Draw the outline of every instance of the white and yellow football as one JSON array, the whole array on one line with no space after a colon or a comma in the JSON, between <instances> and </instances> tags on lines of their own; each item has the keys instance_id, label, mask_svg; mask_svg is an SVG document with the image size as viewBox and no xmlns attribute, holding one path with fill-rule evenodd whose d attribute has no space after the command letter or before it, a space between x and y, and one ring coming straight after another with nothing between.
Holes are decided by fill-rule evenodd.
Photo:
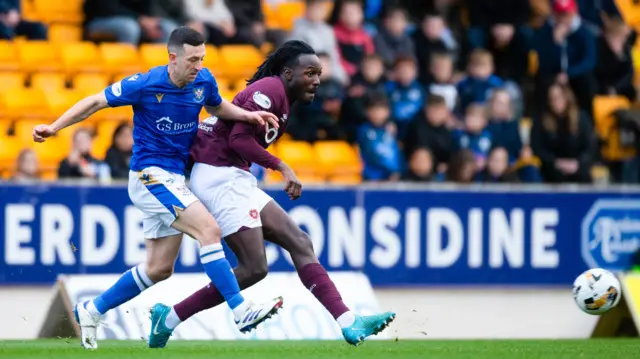
<instances>
[{"instance_id":1,"label":"white and yellow football","mask_svg":"<svg viewBox=\"0 0 640 359\"><path fill-rule=\"evenodd\" d=\"M579 275L574 282L573 287L573 296L576 303L583 312L594 315L600 315L605 313L613 308L619 303L622 294L619 280L614 274L606 270L599 268L594 268L586 271Z\"/></svg>"}]
</instances>

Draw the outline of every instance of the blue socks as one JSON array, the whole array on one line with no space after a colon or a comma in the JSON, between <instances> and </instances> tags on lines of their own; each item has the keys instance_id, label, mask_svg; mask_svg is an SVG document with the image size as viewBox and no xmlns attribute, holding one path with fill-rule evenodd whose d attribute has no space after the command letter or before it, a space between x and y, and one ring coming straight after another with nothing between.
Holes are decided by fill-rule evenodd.
<instances>
[{"instance_id":1,"label":"blue socks","mask_svg":"<svg viewBox=\"0 0 640 359\"><path fill-rule=\"evenodd\" d=\"M140 264L124 273L117 282L106 291L89 303L85 304L91 315L100 315L105 313L109 310L118 306L132 299L138 295L143 291L154 285L147 275L144 268L144 264Z\"/></svg>"},{"instance_id":2,"label":"blue socks","mask_svg":"<svg viewBox=\"0 0 640 359\"><path fill-rule=\"evenodd\" d=\"M236 316L240 315L244 312L243 308L244 299L240 292L239 284L228 261L225 256L221 242L216 244L207 245L200 248L200 260L204 267L205 272L212 282L222 295Z\"/></svg>"}]
</instances>

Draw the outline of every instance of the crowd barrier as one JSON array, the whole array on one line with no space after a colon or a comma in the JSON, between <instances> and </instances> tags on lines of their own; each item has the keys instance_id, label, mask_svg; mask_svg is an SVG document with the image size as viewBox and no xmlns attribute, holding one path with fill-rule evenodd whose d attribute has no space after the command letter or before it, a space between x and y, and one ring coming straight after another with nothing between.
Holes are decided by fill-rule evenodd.
<instances>
[{"instance_id":1,"label":"crowd barrier","mask_svg":"<svg viewBox=\"0 0 640 359\"><path fill-rule=\"evenodd\" d=\"M399 185L393 187L307 188L299 200L291 202L280 188L266 189L310 236L322 264L330 271L355 271L364 273L374 287L461 286L569 286L577 274L590 267L602 267L617 271L628 268L636 251L640 248L640 188L531 187L501 187L411 186ZM141 224L142 215L129 201L126 186L119 184L110 186L67 184L0 185L0 285L53 284L59 275L120 273L145 260L144 245ZM175 269L179 273L202 272L197 253L197 241L185 240ZM266 244L270 272L290 272L294 268L287 253L271 244ZM227 250L227 255L234 261L233 255Z\"/></svg>"}]
</instances>

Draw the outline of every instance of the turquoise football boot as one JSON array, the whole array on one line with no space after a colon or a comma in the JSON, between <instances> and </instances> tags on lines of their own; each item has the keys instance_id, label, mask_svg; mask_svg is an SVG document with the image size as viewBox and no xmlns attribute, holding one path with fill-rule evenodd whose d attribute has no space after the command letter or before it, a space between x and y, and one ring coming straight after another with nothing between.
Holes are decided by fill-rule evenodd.
<instances>
[{"instance_id":1,"label":"turquoise football boot","mask_svg":"<svg viewBox=\"0 0 640 359\"><path fill-rule=\"evenodd\" d=\"M395 318L396 314L392 312L385 312L385 313L368 316L364 316L356 315L355 320L351 327L342 329L342 333L346 341L350 344L356 346L360 345L367 337L378 334L386 328Z\"/></svg>"},{"instance_id":2,"label":"turquoise football boot","mask_svg":"<svg viewBox=\"0 0 640 359\"><path fill-rule=\"evenodd\" d=\"M164 348L172 334L173 330L166 327L165 322L166 317L171 312L171 307L159 303L154 305L151 311L151 330L148 343L149 348Z\"/></svg>"}]
</instances>

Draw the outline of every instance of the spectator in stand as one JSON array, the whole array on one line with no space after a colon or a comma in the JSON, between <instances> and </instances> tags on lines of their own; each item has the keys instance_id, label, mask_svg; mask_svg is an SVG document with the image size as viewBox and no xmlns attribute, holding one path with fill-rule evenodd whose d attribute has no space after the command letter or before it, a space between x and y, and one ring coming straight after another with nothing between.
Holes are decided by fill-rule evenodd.
<instances>
[{"instance_id":1,"label":"spectator in stand","mask_svg":"<svg viewBox=\"0 0 640 359\"><path fill-rule=\"evenodd\" d=\"M334 77L344 85L348 85L349 79L340 62L340 57L338 53L338 47L333 28L325 22L327 15L327 7L325 6L326 0L306 0L306 9L305 16L296 21L290 37L295 40L300 40L306 42L317 52L323 52L328 54L331 60Z\"/></svg>"},{"instance_id":2,"label":"spectator in stand","mask_svg":"<svg viewBox=\"0 0 640 359\"><path fill-rule=\"evenodd\" d=\"M342 107L340 122L347 134L347 137L350 142L354 142L357 131L361 124L366 121L365 98L375 93L386 93L386 79L384 75L385 70L382 59L376 54L366 56L357 74L352 78L350 86L347 91L347 96Z\"/></svg>"},{"instance_id":3,"label":"spectator in stand","mask_svg":"<svg viewBox=\"0 0 640 359\"><path fill-rule=\"evenodd\" d=\"M83 7L85 18L84 25L86 36L90 39L99 39L105 36L113 38L117 41L138 45L141 41L162 42L167 42L170 32L178 26L173 20L166 18L159 18L152 15L154 3L150 0L85 0Z\"/></svg>"},{"instance_id":4,"label":"spectator in stand","mask_svg":"<svg viewBox=\"0 0 640 359\"><path fill-rule=\"evenodd\" d=\"M585 112L580 110L570 88L566 85L554 84L549 88L548 97L548 104L542 117L534 121L531 137L533 151L540 159L542 163L542 172L545 182L556 183L570 182L587 183L592 182L590 170L596 156L597 146L592 121Z\"/></svg>"},{"instance_id":5,"label":"spectator in stand","mask_svg":"<svg viewBox=\"0 0 640 359\"><path fill-rule=\"evenodd\" d=\"M461 80L457 85L458 93L460 100L460 108L465 109L472 103L485 103L491 95L491 90L504 86L504 81L492 73L494 72L493 58L490 52L482 49L476 49L471 53L467 70L469 74Z\"/></svg>"},{"instance_id":6,"label":"spectator in stand","mask_svg":"<svg viewBox=\"0 0 640 359\"><path fill-rule=\"evenodd\" d=\"M207 42L216 46L221 46L226 44L233 43L234 38L238 42L242 42L243 39L239 39L233 15L226 4L226 0L185 0L185 10L189 17L196 21L189 26L206 35Z\"/></svg>"},{"instance_id":7,"label":"spectator in stand","mask_svg":"<svg viewBox=\"0 0 640 359\"><path fill-rule=\"evenodd\" d=\"M408 157L419 148L424 147L429 148L433 157L434 167L440 173L444 172L450 159L453 148L452 134L447 125L450 122L451 114L447 107L445 99L441 96L433 94L429 94L424 110L419 112L411 124L404 142L404 147L405 153Z\"/></svg>"},{"instance_id":8,"label":"spectator in stand","mask_svg":"<svg viewBox=\"0 0 640 359\"><path fill-rule=\"evenodd\" d=\"M509 157L509 161L512 165L520 157L523 149L523 145L520 134L520 118L514 118L511 98L508 92L502 89L495 90L489 102L488 111L489 109L489 122L487 129L491 134L493 146L500 146L507 150Z\"/></svg>"},{"instance_id":9,"label":"spectator in stand","mask_svg":"<svg viewBox=\"0 0 640 359\"><path fill-rule=\"evenodd\" d=\"M629 28L622 20L617 18L608 21L603 34L598 38L598 62L595 69L595 74L597 82L597 93L603 95L623 95L633 102L636 98L636 90L634 86L634 66L631 52L637 37L636 33Z\"/></svg>"},{"instance_id":10,"label":"spectator in stand","mask_svg":"<svg viewBox=\"0 0 640 359\"><path fill-rule=\"evenodd\" d=\"M406 10L401 8L391 8L386 11L383 20L383 26L374 39L374 43L377 54L383 58L386 68L391 68L398 57L410 57L415 58L415 52L413 40L407 33L407 29L408 23Z\"/></svg>"},{"instance_id":11,"label":"spectator in stand","mask_svg":"<svg viewBox=\"0 0 640 359\"><path fill-rule=\"evenodd\" d=\"M596 36L600 35L604 27L603 16L609 18L621 18L621 15L614 0L577 0L578 7L580 15L588 29Z\"/></svg>"},{"instance_id":12,"label":"spectator in stand","mask_svg":"<svg viewBox=\"0 0 640 359\"><path fill-rule=\"evenodd\" d=\"M519 182L519 179L516 173L511 170L509 166L509 155L507 151L504 147L495 147L490 151L486 168L477 174L476 179L477 182L492 183L512 183Z\"/></svg>"},{"instance_id":13,"label":"spectator in stand","mask_svg":"<svg viewBox=\"0 0 640 359\"><path fill-rule=\"evenodd\" d=\"M484 106L475 102L467 107L464 119L464 128L453 130L453 138L454 148L459 150L468 149L474 153L476 160L478 170L484 169L489 152L492 147L492 139L491 134L487 128L486 110Z\"/></svg>"},{"instance_id":14,"label":"spectator in stand","mask_svg":"<svg viewBox=\"0 0 640 359\"><path fill-rule=\"evenodd\" d=\"M422 21L420 30L414 33L414 40L416 56L420 69L420 78L424 81L430 77L429 72L429 68L434 54L446 52L450 54L454 64L458 59L458 45L451 31L446 25L444 18L438 13L428 13Z\"/></svg>"},{"instance_id":15,"label":"spectator in stand","mask_svg":"<svg viewBox=\"0 0 640 359\"><path fill-rule=\"evenodd\" d=\"M427 92L431 94L436 94L442 96L445 100L450 111L455 111L458 101L458 91L455 83L454 82L454 66L452 57L447 53L434 53L429 67L429 77L423 82L427 88Z\"/></svg>"},{"instance_id":16,"label":"spectator in stand","mask_svg":"<svg viewBox=\"0 0 640 359\"><path fill-rule=\"evenodd\" d=\"M111 173L111 177L114 179L128 179L129 175L130 161L132 154L133 139L132 134L132 127L126 122L122 122L115 130L113 134L112 146L107 151L105 159L106 164L110 167Z\"/></svg>"},{"instance_id":17,"label":"spectator in stand","mask_svg":"<svg viewBox=\"0 0 640 359\"><path fill-rule=\"evenodd\" d=\"M334 30L337 41L342 66L348 75L352 76L357 73L359 65L366 55L373 54L375 50L372 38L363 28L363 15L361 2L357 0L345 0L340 9L340 15L338 23L334 26Z\"/></svg>"},{"instance_id":18,"label":"spectator in stand","mask_svg":"<svg viewBox=\"0 0 640 359\"><path fill-rule=\"evenodd\" d=\"M537 104L539 108L544 108L549 87L554 83L570 85L581 108L586 109L591 113L593 96L596 92L596 82L593 74L596 64L597 55L595 38L592 34L584 25L579 15L576 0L554 0L552 7L553 14L543 27L538 30L534 42L538 57L539 67L536 80Z\"/></svg>"},{"instance_id":19,"label":"spectator in stand","mask_svg":"<svg viewBox=\"0 0 640 359\"><path fill-rule=\"evenodd\" d=\"M34 182L40 180L40 168L38 160L36 154L33 150L29 149L23 149L19 154L16 160L16 170L10 181L22 183L27 182Z\"/></svg>"},{"instance_id":20,"label":"spectator in stand","mask_svg":"<svg viewBox=\"0 0 640 359\"><path fill-rule=\"evenodd\" d=\"M73 138L73 147L71 153L60 163L58 171L58 178L89 178L93 179L98 178L99 162L91 154L92 144L93 146L91 134L87 128L80 128L75 131Z\"/></svg>"},{"instance_id":21,"label":"spectator in stand","mask_svg":"<svg viewBox=\"0 0 640 359\"><path fill-rule=\"evenodd\" d=\"M319 52L318 57L320 58L323 68L321 79L322 84L316 92L314 101L310 105L295 104L289 124L288 130L294 139L310 142L314 142L320 140L344 140L346 137L339 122L341 109L344 96L344 88L340 82L334 77L331 65L331 60L328 54Z\"/></svg>"},{"instance_id":22,"label":"spectator in stand","mask_svg":"<svg viewBox=\"0 0 640 359\"><path fill-rule=\"evenodd\" d=\"M403 139L411 122L424 105L425 99L425 94L423 88L417 79L417 66L415 60L410 57L401 57L397 59L393 69L393 75L394 79L387 84L387 92L391 101L392 117L396 120L398 127L398 138Z\"/></svg>"},{"instance_id":23,"label":"spectator in stand","mask_svg":"<svg viewBox=\"0 0 640 359\"><path fill-rule=\"evenodd\" d=\"M468 40L472 49L483 48L490 48L492 44L502 46L509 45L515 38L518 43L521 37L526 37L526 30L524 29L531 13L529 0L468 0L468 6L470 26L467 34Z\"/></svg>"},{"instance_id":24,"label":"spectator in stand","mask_svg":"<svg viewBox=\"0 0 640 359\"><path fill-rule=\"evenodd\" d=\"M277 47L284 43L286 39L286 33L280 30L271 29L267 29L262 8L262 0L239 0L225 1L233 15L238 35L238 39L245 40L257 47L260 47L268 42L273 44Z\"/></svg>"},{"instance_id":25,"label":"spectator in stand","mask_svg":"<svg viewBox=\"0 0 640 359\"><path fill-rule=\"evenodd\" d=\"M450 162L447 167L445 178L446 182L450 182L468 184L472 183L477 172L478 172L476 162L475 156L473 152L465 149L457 152L452 155Z\"/></svg>"},{"instance_id":26,"label":"spectator in stand","mask_svg":"<svg viewBox=\"0 0 640 359\"><path fill-rule=\"evenodd\" d=\"M42 22L27 21L22 18L20 6L20 0L0 0L0 39L12 40L17 36L24 36L30 40L47 40L47 28Z\"/></svg>"},{"instance_id":27,"label":"spectator in stand","mask_svg":"<svg viewBox=\"0 0 640 359\"><path fill-rule=\"evenodd\" d=\"M403 177L403 180L414 182L430 182L435 179L433 157L429 149L425 147L420 147L413 151L409 159L408 170Z\"/></svg>"},{"instance_id":28,"label":"spectator in stand","mask_svg":"<svg viewBox=\"0 0 640 359\"><path fill-rule=\"evenodd\" d=\"M361 126L358 133L358 143L362 159L364 163L364 167L362 176L365 181L395 181L400 180L404 162L398 143L395 136L396 129L393 123L390 119L390 110L388 100L384 94L376 94L367 98L366 106L366 110L368 122Z\"/></svg>"}]
</instances>

